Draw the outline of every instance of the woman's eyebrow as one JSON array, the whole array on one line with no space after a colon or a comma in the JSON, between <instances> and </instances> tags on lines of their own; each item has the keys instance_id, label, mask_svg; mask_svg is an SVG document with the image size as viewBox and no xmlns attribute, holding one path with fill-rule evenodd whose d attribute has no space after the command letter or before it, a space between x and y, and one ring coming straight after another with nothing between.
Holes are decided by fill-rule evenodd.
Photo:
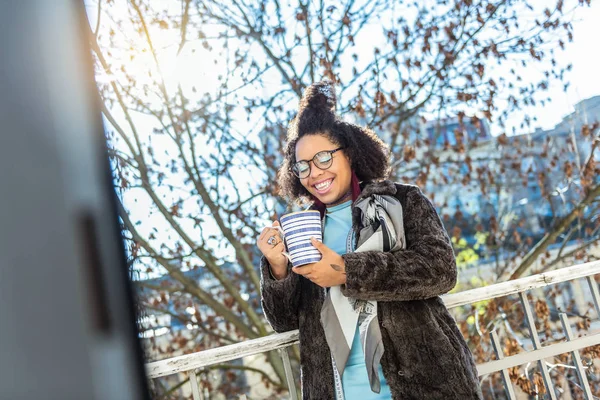
<instances>
[{"instance_id":1,"label":"woman's eyebrow","mask_svg":"<svg viewBox=\"0 0 600 400\"><path fill-rule=\"evenodd\" d=\"M309 159L296 159L296 162L305 161L310 161L319 153L325 151L331 151L334 149L323 149L318 151Z\"/></svg>"}]
</instances>

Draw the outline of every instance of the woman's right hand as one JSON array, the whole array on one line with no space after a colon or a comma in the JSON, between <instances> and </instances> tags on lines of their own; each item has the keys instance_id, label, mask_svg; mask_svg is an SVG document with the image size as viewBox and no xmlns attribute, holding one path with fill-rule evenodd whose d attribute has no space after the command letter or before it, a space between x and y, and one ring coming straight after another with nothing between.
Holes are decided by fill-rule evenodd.
<instances>
[{"instance_id":1,"label":"woman's right hand","mask_svg":"<svg viewBox=\"0 0 600 400\"><path fill-rule=\"evenodd\" d=\"M272 227L265 227L257 240L257 245L259 249L265 257L271 266L271 270L275 278L279 280L285 278L288 272L287 269L288 261L287 257L282 253L285 251L285 246L278 228L280 225L278 221L274 221ZM275 244L269 244L268 241L271 237L275 238Z\"/></svg>"}]
</instances>

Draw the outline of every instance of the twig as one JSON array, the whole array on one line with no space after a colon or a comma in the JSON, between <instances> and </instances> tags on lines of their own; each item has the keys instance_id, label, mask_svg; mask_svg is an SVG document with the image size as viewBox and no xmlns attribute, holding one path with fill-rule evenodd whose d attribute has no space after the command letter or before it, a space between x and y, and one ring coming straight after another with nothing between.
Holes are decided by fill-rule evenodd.
<instances>
[{"instance_id":1,"label":"twig","mask_svg":"<svg viewBox=\"0 0 600 400\"><path fill-rule=\"evenodd\" d=\"M185 7L184 12L182 17L181 28L181 40L177 53L178 56L186 43L187 27L189 23L189 10L191 2L191 0L183 0L185 3Z\"/></svg>"},{"instance_id":2,"label":"twig","mask_svg":"<svg viewBox=\"0 0 600 400\"><path fill-rule=\"evenodd\" d=\"M98 0L97 18L96 25L94 32L94 37L96 38L98 37L100 24L101 16L102 0Z\"/></svg>"}]
</instances>

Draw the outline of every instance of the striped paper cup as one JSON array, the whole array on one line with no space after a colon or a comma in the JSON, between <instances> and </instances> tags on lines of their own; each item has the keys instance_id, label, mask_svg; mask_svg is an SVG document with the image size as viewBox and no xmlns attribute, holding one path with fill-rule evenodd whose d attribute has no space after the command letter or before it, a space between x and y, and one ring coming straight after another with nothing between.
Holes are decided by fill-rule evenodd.
<instances>
[{"instance_id":1,"label":"striped paper cup","mask_svg":"<svg viewBox=\"0 0 600 400\"><path fill-rule=\"evenodd\" d=\"M302 211L284 215L281 217L280 222L284 235L286 244L288 257L291 261L294 267L321 261L321 254L310 242L310 237L315 237L317 240L322 241L322 227L320 214L318 210L310 210L308 211Z\"/></svg>"}]
</instances>

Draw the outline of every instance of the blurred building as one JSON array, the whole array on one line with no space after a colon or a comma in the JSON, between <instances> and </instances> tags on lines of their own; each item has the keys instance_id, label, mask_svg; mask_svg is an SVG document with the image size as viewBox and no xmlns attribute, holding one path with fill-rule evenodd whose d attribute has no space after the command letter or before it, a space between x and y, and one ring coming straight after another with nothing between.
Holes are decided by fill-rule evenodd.
<instances>
[{"instance_id":1,"label":"blurred building","mask_svg":"<svg viewBox=\"0 0 600 400\"><path fill-rule=\"evenodd\" d=\"M410 127L410 134L404 135L402 143L394 149L393 158L397 159L394 171L399 179L412 183L418 183L423 170L427 169L428 175L422 188L434 202L448 230L460 229L460 235L470 243L474 243L477 229L488 230L493 216L503 231L516 231L520 236L540 240L556 219L570 212L581 197L581 183L578 178L578 172L588 159L591 151L590 138L584 127L600 121L600 95L577 103L574 112L568 115L552 129L546 130L538 129L532 133L500 138L493 138L485 121L473 121L465 116L462 126L456 118L437 121L421 122L416 119ZM413 146L416 142L414 158L406 163L403 157L404 143ZM389 140L397 127L391 122L381 135L384 140ZM432 159L431 154L436 160L429 165L423 166L423 158ZM550 202L543 194L543 190L550 194ZM569 167L573 170L571 177L567 176ZM600 156L596 152L595 159L600 161ZM493 185L487 175L492 175ZM578 239L577 233L570 238Z\"/></svg>"}]
</instances>

